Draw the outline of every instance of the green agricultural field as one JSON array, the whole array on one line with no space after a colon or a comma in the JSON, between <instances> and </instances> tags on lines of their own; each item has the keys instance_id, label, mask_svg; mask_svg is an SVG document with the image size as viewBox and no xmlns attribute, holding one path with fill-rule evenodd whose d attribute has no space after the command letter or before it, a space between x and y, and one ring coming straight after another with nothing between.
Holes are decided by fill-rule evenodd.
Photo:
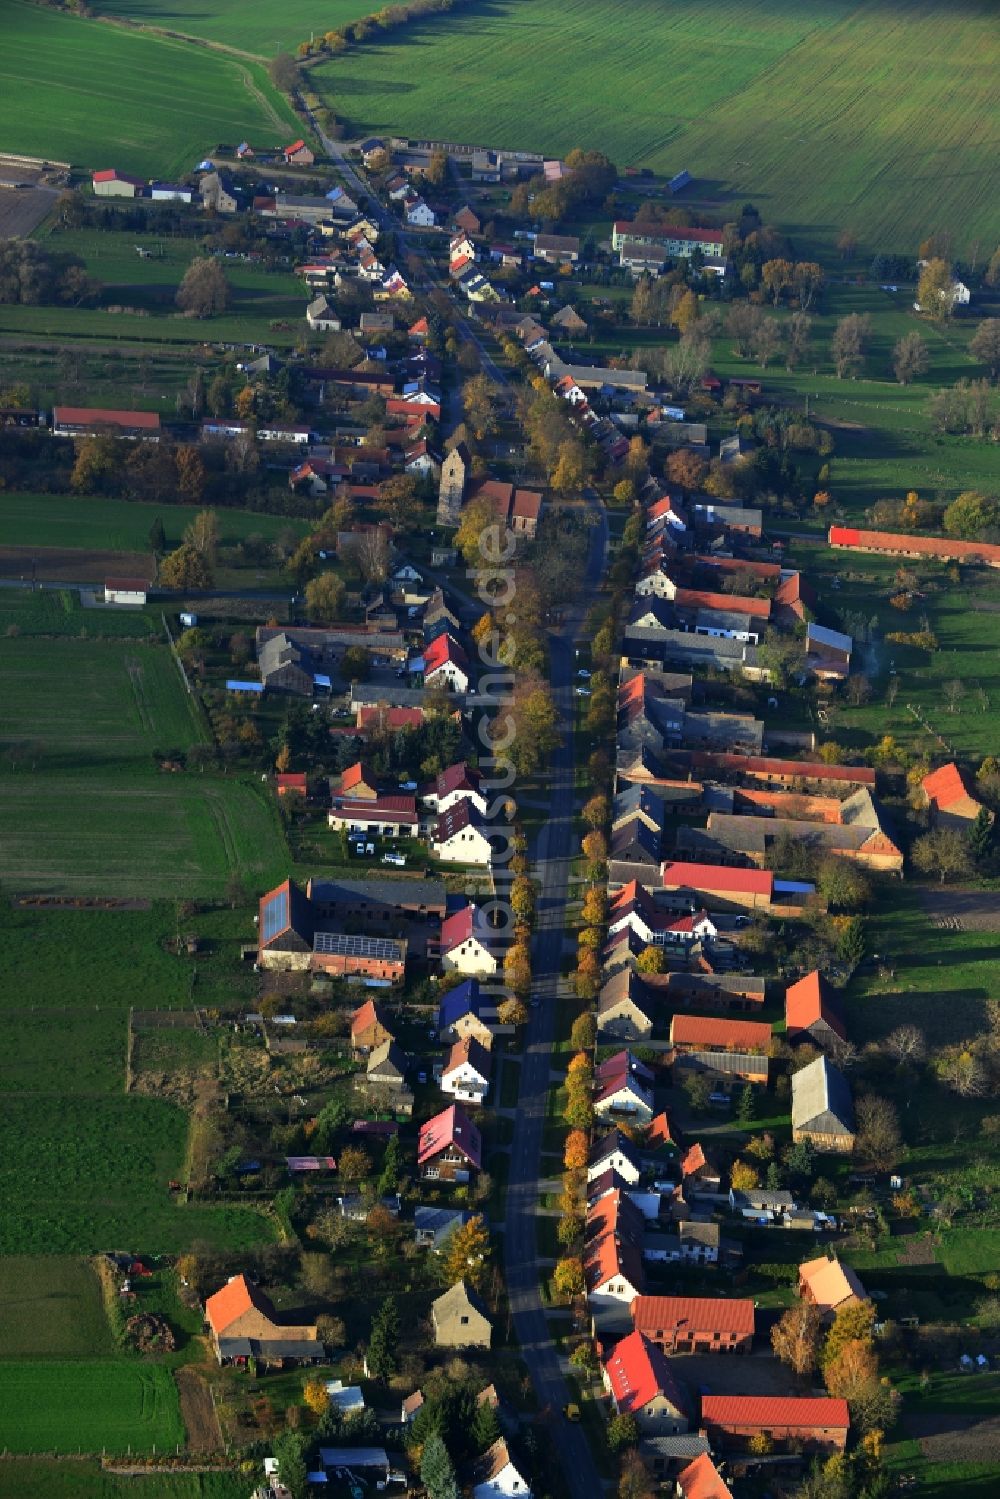
<instances>
[{"instance_id":1,"label":"green agricultural field","mask_svg":"<svg viewBox=\"0 0 1000 1499\"><path fill-rule=\"evenodd\" d=\"M167 1183L182 1173L189 1121L183 1110L161 1100L135 1094L83 1099L40 1094L3 1097L6 1145L0 1163L0 1188L6 1208L0 1228L0 1254L92 1254L112 1246L125 1246L144 1253L177 1253L199 1241L237 1249L269 1240L274 1234L267 1221L248 1207L179 1206L172 1198Z\"/></svg>"},{"instance_id":2,"label":"green agricultural field","mask_svg":"<svg viewBox=\"0 0 1000 1499\"><path fill-rule=\"evenodd\" d=\"M229 47L270 59L281 51L294 52L297 45L314 31L318 34L337 28L377 8L370 0L255 0L251 6L244 0L177 0L165 7L160 0L99 0L92 8L96 15L135 21L141 24L219 42Z\"/></svg>"},{"instance_id":3,"label":"green agricultural field","mask_svg":"<svg viewBox=\"0 0 1000 1499\"><path fill-rule=\"evenodd\" d=\"M148 550L150 532L157 519L164 525L169 550L180 544L184 530L199 512L199 506L144 504L95 496L58 495L0 492L0 534L5 545L94 549L128 552ZM286 530L305 535L308 523L296 519L248 511L221 509L216 511L222 547L232 547L253 533L272 541Z\"/></svg>"},{"instance_id":4,"label":"green agricultural field","mask_svg":"<svg viewBox=\"0 0 1000 1499\"><path fill-rule=\"evenodd\" d=\"M185 1111L162 1099L124 1091L128 1008L174 1008L247 1002L254 984L250 967L239 965L239 942L252 931L249 911L208 910L183 919L183 931L198 933L201 948L195 958L170 952L166 945L178 929L177 912L166 902L138 911L20 909L6 901L0 905L0 938L4 954L5 1048L0 1080L5 1145L0 1157L0 1191L7 1206L0 1225L0 1255L82 1255L122 1246L145 1252L176 1252L199 1240L233 1249L271 1239L269 1222L249 1209L177 1204L167 1183L183 1175L189 1124ZM4 1304L29 1279L46 1306L53 1302L53 1322L43 1354L92 1354L103 1351L84 1307L78 1336L88 1342L62 1345L65 1310L55 1304L69 1261L45 1260L35 1279L29 1262L0 1261L0 1323L0 1358L6 1350Z\"/></svg>"},{"instance_id":5,"label":"green agricultural field","mask_svg":"<svg viewBox=\"0 0 1000 1499\"><path fill-rule=\"evenodd\" d=\"M288 857L274 805L255 783L208 774L169 776L156 769L155 754L183 751L204 738L196 712L166 646L17 638L0 641L0 687L6 707L0 742L0 774L4 780L4 815L0 829L0 862L10 885L23 892L193 897L220 894L231 874L241 874L253 888L264 888L280 877Z\"/></svg>"},{"instance_id":6,"label":"green agricultural field","mask_svg":"<svg viewBox=\"0 0 1000 1499\"><path fill-rule=\"evenodd\" d=\"M148 177L168 178L190 170L216 143L234 143L246 137L274 141L297 129L288 104L271 87L262 66L207 49L82 20L16 0L9 0L4 9L4 44L0 67L0 135L5 149L98 168L110 165Z\"/></svg>"},{"instance_id":7,"label":"green agricultural field","mask_svg":"<svg viewBox=\"0 0 1000 1499\"><path fill-rule=\"evenodd\" d=\"M103 1363L54 1361L0 1363L0 1446L15 1452L51 1452L60 1445L53 1433L61 1434L63 1451L76 1451L149 1452L154 1448L171 1448L185 1439L177 1394L169 1370L137 1361Z\"/></svg>"},{"instance_id":8,"label":"green agricultural field","mask_svg":"<svg viewBox=\"0 0 1000 1499\"><path fill-rule=\"evenodd\" d=\"M251 964L240 964L240 945L254 934L251 909L215 908L180 919L174 903L164 900L140 910L19 909L7 899L0 901L0 947L3 953L4 983L0 988L0 1008L7 1031L18 1016L22 1027L4 1053L5 1068L30 1050L33 1037L53 1055L52 1067L78 1055L73 1026L63 1017L58 1024L37 1030L29 1012L32 1005L87 1013L95 1023L89 1037L94 1056L73 1061L88 1081L79 1091L121 1091L123 1072L125 1016L129 1008L164 1009L190 1008L194 1004L212 1008L248 1001L256 989ZM199 937L198 954L178 956L168 948L179 927ZM72 965L64 961L67 951L75 954ZM117 1017L105 1024L105 1009ZM26 1083L18 1080L16 1091L24 1091Z\"/></svg>"},{"instance_id":9,"label":"green agricultural field","mask_svg":"<svg viewBox=\"0 0 1000 1499\"><path fill-rule=\"evenodd\" d=\"M25 1008L22 994L5 1019L5 1042L0 1084L5 1093L37 1092L88 1097L122 1091L127 1040L127 1016L118 1008L89 1006L77 1008L66 1004ZM66 997L57 990L53 997L63 1001ZM99 924L101 912L90 917ZM2 1343L2 1322L0 1318L0 1347Z\"/></svg>"},{"instance_id":10,"label":"green agricultural field","mask_svg":"<svg viewBox=\"0 0 1000 1499\"><path fill-rule=\"evenodd\" d=\"M85 609L80 602L78 592L62 589L16 590L0 589L0 631L9 638L20 636L74 637L79 640L143 640L161 633L162 625L152 611L132 610L125 611Z\"/></svg>"},{"instance_id":11,"label":"green agricultural field","mask_svg":"<svg viewBox=\"0 0 1000 1499\"><path fill-rule=\"evenodd\" d=\"M839 230L852 227L866 246L909 251L932 228L952 229L962 250L978 239L995 241L1000 168L992 126L1000 100L1000 40L989 0L943 9L933 0L918 0L902 9L890 0L819 0L807 7L780 0L721 0L709 10L694 0L635 0L624 17L604 0L484 0L323 64L313 72L333 106L359 133L376 130L562 153L577 145L603 149L622 167L635 163L671 173L687 167L698 180L692 202L724 212L749 198L795 236L799 249L831 246Z\"/></svg>"},{"instance_id":12,"label":"green agricultural field","mask_svg":"<svg viewBox=\"0 0 1000 1499\"><path fill-rule=\"evenodd\" d=\"M113 1354L115 1350L104 1309L96 1273L89 1262L80 1258L14 1256L0 1259L0 1360L38 1358L90 1358Z\"/></svg>"},{"instance_id":13,"label":"green agricultural field","mask_svg":"<svg viewBox=\"0 0 1000 1499\"><path fill-rule=\"evenodd\" d=\"M967 569L956 584L940 564L916 567L923 596L902 612L889 603L898 561L850 553L796 540L789 548L790 557L812 581L822 602L821 620L854 633L854 622L860 620L875 631L875 645L856 644L855 667L868 676L874 689L869 704L855 708L843 701L831 709L826 735L849 746L872 745L885 734L938 762L947 753L909 709L915 709L960 757L979 757L995 751L1000 739L1000 580L994 571ZM887 632L917 632L925 615L940 647L932 653L885 641ZM952 712L944 688L954 679L962 683L963 691ZM887 697L893 670L899 686L894 704ZM833 578L839 579L840 587L831 588Z\"/></svg>"},{"instance_id":14,"label":"green agricultural field","mask_svg":"<svg viewBox=\"0 0 1000 1499\"><path fill-rule=\"evenodd\" d=\"M155 1472L141 1475L119 1474L102 1469L96 1460L61 1462L38 1458L21 1458L13 1469L16 1476L18 1499L247 1499L256 1483L256 1478L231 1472L211 1473L183 1473Z\"/></svg>"}]
</instances>

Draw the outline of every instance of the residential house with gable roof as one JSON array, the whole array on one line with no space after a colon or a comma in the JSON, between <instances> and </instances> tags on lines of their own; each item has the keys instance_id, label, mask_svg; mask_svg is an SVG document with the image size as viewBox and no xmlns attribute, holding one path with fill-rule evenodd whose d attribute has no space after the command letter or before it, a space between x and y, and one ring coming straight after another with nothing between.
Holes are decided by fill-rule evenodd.
<instances>
[{"instance_id":1,"label":"residential house with gable roof","mask_svg":"<svg viewBox=\"0 0 1000 1499\"><path fill-rule=\"evenodd\" d=\"M489 868L493 860L493 850L485 829L485 820L473 801L463 797L437 816L430 839L433 856L443 862L463 864Z\"/></svg>"},{"instance_id":2,"label":"residential house with gable roof","mask_svg":"<svg viewBox=\"0 0 1000 1499\"><path fill-rule=\"evenodd\" d=\"M641 1162L638 1149L630 1139L614 1127L591 1147L587 1174L588 1184L609 1170L614 1170L630 1185L635 1186L641 1178Z\"/></svg>"},{"instance_id":3,"label":"residential house with gable roof","mask_svg":"<svg viewBox=\"0 0 1000 1499\"><path fill-rule=\"evenodd\" d=\"M449 914L442 923L439 946L441 963L444 970L461 972L470 976L488 978L498 971L499 963L491 948L491 929L480 908L471 903Z\"/></svg>"},{"instance_id":4,"label":"residential house with gable roof","mask_svg":"<svg viewBox=\"0 0 1000 1499\"><path fill-rule=\"evenodd\" d=\"M732 1499L732 1491L720 1474L709 1452L703 1452L687 1463L677 1475L676 1482L677 1499Z\"/></svg>"},{"instance_id":5,"label":"residential house with gable roof","mask_svg":"<svg viewBox=\"0 0 1000 1499\"><path fill-rule=\"evenodd\" d=\"M583 1262L588 1302L593 1315L624 1319L633 1301L644 1289L643 1247L644 1221L640 1210L622 1190L614 1190L600 1197L589 1206L586 1220Z\"/></svg>"},{"instance_id":6,"label":"residential house with gable roof","mask_svg":"<svg viewBox=\"0 0 1000 1499\"><path fill-rule=\"evenodd\" d=\"M613 1120L616 1115L627 1117L647 1124L654 1114L653 1097L654 1074L651 1069L634 1057L630 1051L624 1050L602 1062L594 1069L594 1114L603 1121Z\"/></svg>"},{"instance_id":7,"label":"residential house with gable roof","mask_svg":"<svg viewBox=\"0 0 1000 1499\"><path fill-rule=\"evenodd\" d=\"M785 997L786 1037L791 1042L807 1040L827 1051L835 1051L847 1038L841 1007L834 991L826 978L816 969L786 988Z\"/></svg>"},{"instance_id":8,"label":"residential house with gable roof","mask_svg":"<svg viewBox=\"0 0 1000 1499\"><path fill-rule=\"evenodd\" d=\"M642 1436L687 1432L689 1400L660 1349L638 1329L617 1343L602 1367L602 1378L617 1413L635 1418Z\"/></svg>"},{"instance_id":9,"label":"residential house with gable roof","mask_svg":"<svg viewBox=\"0 0 1000 1499\"><path fill-rule=\"evenodd\" d=\"M425 1180L439 1180L466 1184L482 1166L482 1140L480 1132L459 1104L452 1104L421 1126L418 1139L417 1162L419 1173Z\"/></svg>"},{"instance_id":10,"label":"residential house with gable roof","mask_svg":"<svg viewBox=\"0 0 1000 1499\"><path fill-rule=\"evenodd\" d=\"M852 1267L841 1262L836 1255L824 1255L800 1264L798 1286L800 1297L818 1308L823 1322L831 1322L839 1311L848 1306L869 1300L862 1283Z\"/></svg>"},{"instance_id":11,"label":"residential house with gable roof","mask_svg":"<svg viewBox=\"0 0 1000 1499\"><path fill-rule=\"evenodd\" d=\"M489 1090L491 1067L490 1051L478 1040L471 1036L455 1041L442 1069L440 1085L443 1092L461 1100L470 1102L478 1106L482 1104Z\"/></svg>"},{"instance_id":12,"label":"residential house with gable roof","mask_svg":"<svg viewBox=\"0 0 1000 1499\"><path fill-rule=\"evenodd\" d=\"M513 1457L507 1439L501 1435L474 1464L471 1477L472 1487L472 1499L532 1499L532 1492L523 1467L519 1468Z\"/></svg>"},{"instance_id":13,"label":"residential house with gable roof","mask_svg":"<svg viewBox=\"0 0 1000 1499\"><path fill-rule=\"evenodd\" d=\"M431 1304L431 1320L436 1347L489 1349L492 1338L492 1325L480 1297L464 1280L460 1280Z\"/></svg>"},{"instance_id":14,"label":"residential house with gable roof","mask_svg":"<svg viewBox=\"0 0 1000 1499\"><path fill-rule=\"evenodd\" d=\"M443 994L438 1007L437 1024L439 1040L452 1042L470 1037L474 1038L487 1048L492 1047L493 1032L483 1015L494 1010L494 1006L487 1004L476 979L468 979Z\"/></svg>"},{"instance_id":15,"label":"residential house with gable roof","mask_svg":"<svg viewBox=\"0 0 1000 1499\"><path fill-rule=\"evenodd\" d=\"M298 1364L323 1362L326 1356L323 1344L319 1341L315 1324L287 1325L278 1321L271 1300L243 1273L231 1277L222 1288L206 1299L205 1317L219 1364L245 1365L254 1360L270 1367L283 1367Z\"/></svg>"}]
</instances>

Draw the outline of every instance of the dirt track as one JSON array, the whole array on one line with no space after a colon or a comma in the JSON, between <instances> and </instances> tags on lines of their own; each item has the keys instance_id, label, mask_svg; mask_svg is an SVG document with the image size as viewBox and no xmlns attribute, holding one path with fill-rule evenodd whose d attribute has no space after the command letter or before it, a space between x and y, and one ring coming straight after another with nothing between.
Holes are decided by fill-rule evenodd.
<instances>
[{"instance_id":1,"label":"dirt track","mask_svg":"<svg viewBox=\"0 0 1000 1499\"><path fill-rule=\"evenodd\" d=\"M48 547L0 546L0 578L31 580L33 576L43 582L85 583L102 585L107 577L142 578L150 582L154 573L149 554Z\"/></svg>"},{"instance_id":2,"label":"dirt track","mask_svg":"<svg viewBox=\"0 0 1000 1499\"><path fill-rule=\"evenodd\" d=\"M222 1451L224 1446L211 1394L201 1375L193 1367L181 1367L174 1372L179 1395L182 1415L187 1432L189 1453L204 1454Z\"/></svg>"}]
</instances>

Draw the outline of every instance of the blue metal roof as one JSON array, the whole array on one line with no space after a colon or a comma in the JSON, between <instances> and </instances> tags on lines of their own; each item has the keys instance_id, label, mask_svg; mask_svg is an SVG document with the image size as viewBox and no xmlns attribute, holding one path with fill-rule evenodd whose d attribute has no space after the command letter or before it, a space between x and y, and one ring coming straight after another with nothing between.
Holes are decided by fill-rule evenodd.
<instances>
[{"instance_id":1,"label":"blue metal roof","mask_svg":"<svg viewBox=\"0 0 1000 1499\"><path fill-rule=\"evenodd\" d=\"M479 982L475 979L469 979L443 995L438 1016L438 1027L442 1029L452 1024L465 1014L469 1012L479 1015L482 1005Z\"/></svg>"},{"instance_id":2,"label":"blue metal roof","mask_svg":"<svg viewBox=\"0 0 1000 1499\"><path fill-rule=\"evenodd\" d=\"M262 693L265 685L261 682L247 681L234 679L226 680L226 687L228 691L239 692Z\"/></svg>"}]
</instances>

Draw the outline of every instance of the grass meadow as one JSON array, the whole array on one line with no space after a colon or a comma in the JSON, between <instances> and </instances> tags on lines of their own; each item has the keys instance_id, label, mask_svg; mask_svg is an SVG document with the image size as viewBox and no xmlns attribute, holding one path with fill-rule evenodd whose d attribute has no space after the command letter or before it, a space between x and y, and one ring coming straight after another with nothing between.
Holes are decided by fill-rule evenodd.
<instances>
[{"instance_id":1,"label":"grass meadow","mask_svg":"<svg viewBox=\"0 0 1000 1499\"><path fill-rule=\"evenodd\" d=\"M0 859L9 885L20 892L191 897L221 894L231 874L241 874L253 888L265 888L280 876L288 855L273 803L250 780L206 774L173 776L158 771L154 756L187 749L203 739L202 728L167 648L158 644L19 638L0 641L0 688L6 708L0 738L0 775L4 783L4 816L0 829Z\"/></svg>"},{"instance_id":2,"label":"grass meadow","mask_svg":"<svg viewBox=\"0 0 1000 1499\"><path fill-rule=\"evenodd\" d=\"M330 31L373 10L368 0L269 0L256 0L252 6L244 0L174 0L167 6L160 0L98 0L91 8L97 16L135 21L141 24L206 39L268 59L283 51L294 53L296 46L312 32Z\"/></svg>"},{"instance_id":3,"label":"grass meadow","mask_svg":"<svg viewBox=\"0 0 1000 1499\"><path fill-rule=\"evenodd\" d=\"M98 1278L90 1263L83 1258L12 1256L0 1259L0 1362L11 1359L60 1358L91 1358L116 1352L103 1306Z\"/></svg>"},{"instance_id":4,"label":"grass meadow","mask_svg":"<svg viewBox=\"0 0 1000 1499\"><path fill-rule=\"evenodd\" d=\"M0 493L0 534L5 545L89 549L128 552L148 550L151 527L158 520L163 523L168 551L179 545L185 529L199 512L200 506L146 504L94 496L36 494L10 491ZM287 530L304 535L307 523L293 518L223 508L216 511L222 547L232 547L253 533L272 541Z\"/></svg>"},{"instance_id":5,"label":"grass meadow","mask_svg":"<svg viewBox=\"0 0 1000 1499\"><path fill-rule=\"evenodd\" d=\"M821 619L847 630L860 617L875 631L875 645L856 644L856 665L872 681L872 700L856 709L841 700L831 710L825 735L851 747L872 744L888 733L908 748L927 753L936 763L946 753L908 709L911 704L960 757L977 758L995 751L1000 739L1000 578L984 569L965 570L959 583L950 580L943 565L917 565L916 571L924 596L903 612L888 603L899 561L845 552L797 540L789 546L789 559L804 569L822 601ZM887 632L919 630L925 614L940 646L933 653L884 641ZM943 688L954 679L966 689L952 713ZM899 693L891 706L886 694L894 669ZM830 587L834 577L840 580L837 590Z\"/></svg>"},{"instance_id":6,"label":"grass meadow","mask_svg":"<svg viewBox=\"0 0 1000 1499\"><path fill-rule=\"evenodd\" d=\"M54 252L79 255L103 288L96 306L70 307L0 305L0 331L40 337L133 340L166 345L224 341L255 342L266 333L269 343L289 345L305 331L304 312L307 299L302 282L289 272L268 270L259 265L233 260L222 262L232 293L229 310L206 321L182 316L175 304L175 295L187 268L199 252L196 241L159 236L151 230L139 235L132 232L64 229L54 225L39 235ZM136 244L155 252L155 258L143 259L136 255ZM100 27L100 35L118 35L112 28ZM162 414L172 414L169 398ZM273 323L288 324L287 328L269 326Z\"/></svg>"},{"instance_id":7,"label":"grass meadow","mask_svg":"<svg viewBox=\"0 0 1000 1499\"><path fill-rule=\"evenodd\" d=\"M484 0L323 64L313 72L334 108L359 132L395 132L562 154L576 145L604 149L620 166L641 165L671 173L687 167L698 180L693 198L724 210L751 197L766 217L794 235L800 251L830 247L841 228L852 227L867 249L912 250L929 229L952 228L962 250L979 238L995 240L1000 168L992 125L1000 98L1000 40L989 0L970 0L943 13L935 0L819 0L807 8L787 0L721 0L708 12L695 0L636 0L624 17L601 0Z\"/></svg>"},{"instance_id":8,"label":"grass meadow","mask_svg":"<svg viewBox=\"0 0 1000 1499\"><path fill-rule=\"evenodd\" d=\"M176 1389L168 1369L140 1362L32 1361L0 1364L0 1446L14 1452L51 1452L60 1445L64 1452L95 1451L146 1453L173 1447L185 1438Z\"/></svg>"},{"instance_id":9,"label":"grass meadow","mask_svg":"<svg viewBox=\"0 0 1000 1499\"><path fill-rule=\"evenodd\" d=\"M146 177L168 178L189 171L215 145L249 137L271 143L297 128L289 105L272 89L263 66L207 49L79 19L16 0L8 0L4 8L4 43L0 66L0 138L5 149L96 168L111 166Z\"/></svg>"}]
</instances>

